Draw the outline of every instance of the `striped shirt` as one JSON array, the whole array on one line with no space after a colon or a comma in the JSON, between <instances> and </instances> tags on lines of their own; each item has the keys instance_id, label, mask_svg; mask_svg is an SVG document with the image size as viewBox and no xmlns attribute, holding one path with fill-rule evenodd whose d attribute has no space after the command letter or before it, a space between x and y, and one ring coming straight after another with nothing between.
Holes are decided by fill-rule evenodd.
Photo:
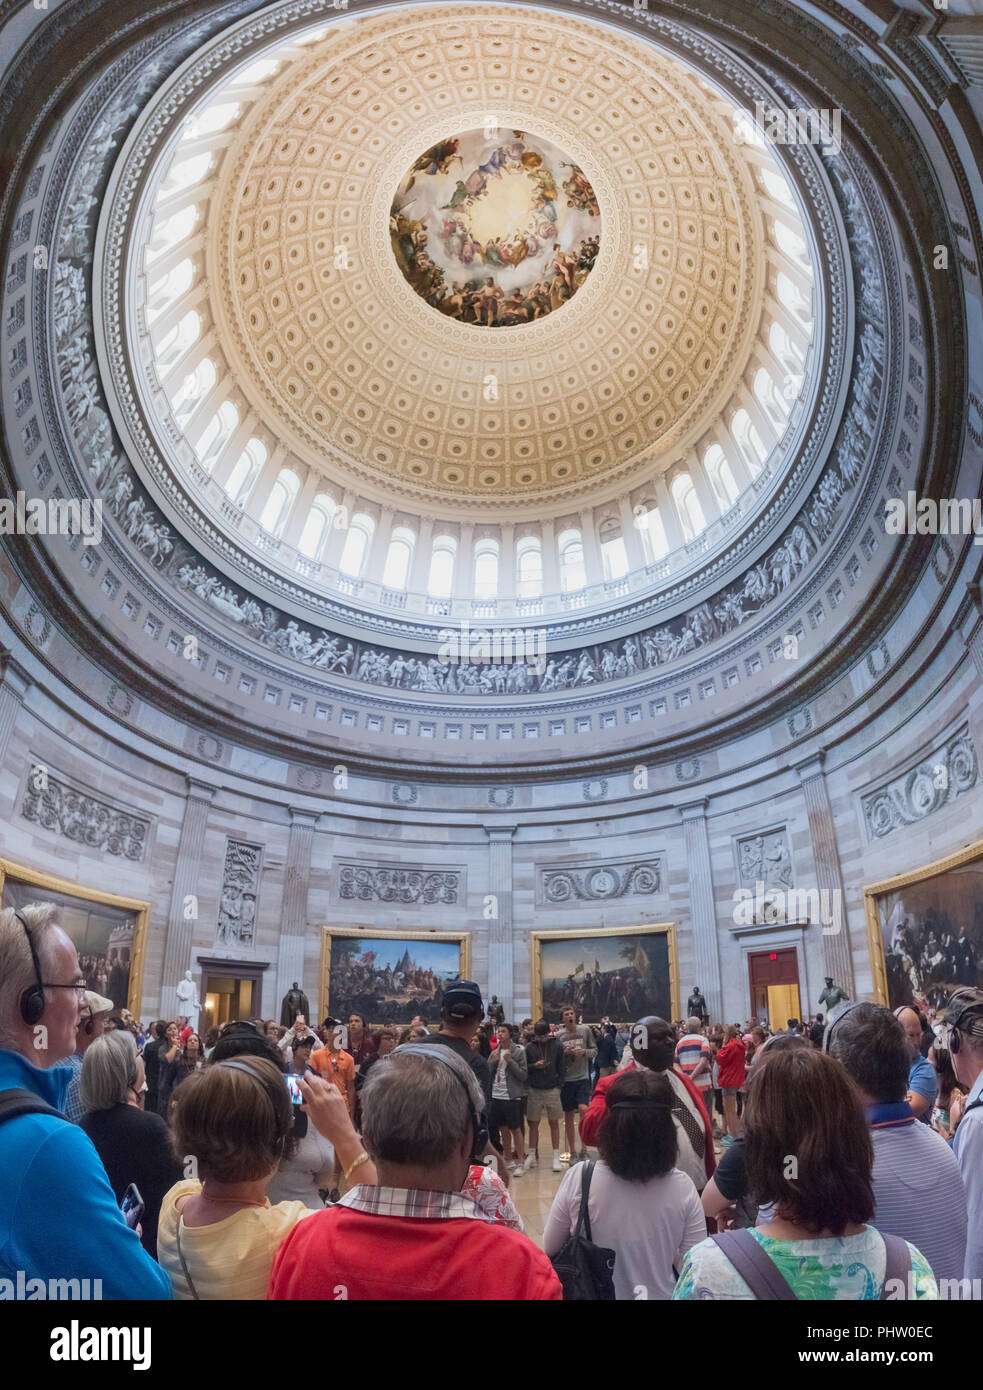
<instances>
[{"instance_id":1,"label":"striped shirt","mask_svg":"<svg viewBox=\"0 0 983 1390\"><path fill-rule=\"evenodd\" d=\"M698 1088L709 1088L712 1084L711 1055L707 1039L702 1035L694 1033L683 1036L677 1044L675 1052L675 1063L680 1069ZM702 1060L706 1062L706 1067L699 1075L694 1074L701 1065Z\"/></svg>"},{"instance_id":2,"label":"striped shirt","mask_svg":"<svg viewBox=\"0 0 983 1390\"><path fill-rule=\"evenodd\" d=\"M881 1232L902 1237L922 1252L938 1280L962 1279L967 1235L967 1198L957 1159L941 1136L915 1120L906 1101L868 1107L867 1114L874 1151L873 1176L875 1212L871 1223Z\"/></svg>"}]
</instances>

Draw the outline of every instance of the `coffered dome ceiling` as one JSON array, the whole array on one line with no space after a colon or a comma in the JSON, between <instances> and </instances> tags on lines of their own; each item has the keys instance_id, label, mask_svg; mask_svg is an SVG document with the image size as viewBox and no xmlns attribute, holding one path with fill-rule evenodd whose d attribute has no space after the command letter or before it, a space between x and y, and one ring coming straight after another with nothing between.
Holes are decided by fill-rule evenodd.
<instances>
[{"instance_id":1,"label":"coffered dome ceiling","mask_svg":"<svg viewBox=\"0 0 983 1390\"><path fill-rule=\"evenodd\" d=\"M284 58L263 81L261 95L223 133L224 154L205 229L209 314L233 380L272 435L328 479L350 481L427 506L491 508L494 514L582 497L667 467L722 409L759 330L764 268L760 190L734 136L733 112L679 61L631 39L572 18L483 6L479 23L472 9L431 6L338 24ZM562 183L550 207L561 247L603 232L592 271L529 255L553 285L554 312L488 328L440 313L409 284L393 248L394 208L402 204L404 248L438 184L452 229L458 180L464 212L480 218L455 281L482 283L489 273L509 294L522 276L498 264L494 203L508 192L498 152L523 141L522 156ZM561 180L578 177L595 200L578 209ZM467 158L432 159L433 151L464 139ZM235 78L210 97L211 109L236 101ZM467 179L486 182L477 204L468 195ZM179 144L171 165L189 159Z\"/></svg>"}]
</instances>

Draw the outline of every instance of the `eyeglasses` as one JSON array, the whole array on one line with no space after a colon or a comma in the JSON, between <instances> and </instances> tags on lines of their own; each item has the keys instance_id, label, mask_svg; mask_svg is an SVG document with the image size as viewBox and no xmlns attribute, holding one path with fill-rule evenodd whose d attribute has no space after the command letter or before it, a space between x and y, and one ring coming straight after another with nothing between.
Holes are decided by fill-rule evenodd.
<instances>
[{"instance_id":1,"label":"eyeglasses","mask_svg":"<svg viewBox=\"0 0 983 1390\"><path fill-rule=\"evenodd\" d=\"M84 979L67 984L46 982L42 982L42 988L61 989L68 989L75 990L78 994L83 994L89 989L88 982Z\"/></svg>"}]
</instances>

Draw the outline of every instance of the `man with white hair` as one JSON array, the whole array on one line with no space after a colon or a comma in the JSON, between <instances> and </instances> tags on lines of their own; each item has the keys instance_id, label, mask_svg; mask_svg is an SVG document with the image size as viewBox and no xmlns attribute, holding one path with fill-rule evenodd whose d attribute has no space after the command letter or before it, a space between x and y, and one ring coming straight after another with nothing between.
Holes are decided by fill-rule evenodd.
<instances>
[{"instance_id":1,"label":"man with white hair","mask_svg":"<svg viewBox=\"0 0 983 1390\"><path fill-rule=\"evenodd\" d=\"M78 1124L86 1113L81 1090L81 1074L86 1050L93 1041L105 1033L109 1017L114 1007L112 1000L91 990L86 990L76 1035L75 1051L67 1061L72 1070L72 1078L68 1088L63 1109L65 1117Z\"/></svg>"},{"instance_id":2,"label":"man with white hair","mask_svg":"<svg viewBox=\"0 0 983 1390\"><path fill-rule=\"evenodd\" d=\"M39 1280L50 1297L79 1297L77 1290L98 1280L103 1299L170 1299L169 1278L142 1248L138 1234L128 1227L118 1207L104 1168L89 1137L61 1113L72 1072L59 1064L73 1053L86 989L74 943L55 921L57 909L50 903L0 911L0 1172L17 1177L0 1185L0 1273L16 1290L22 1283L37 1298Z\"/></svg>"},{"instance_id":3,"label":"man with white hair","mask_svg":"<svg viewBox=\"0 0 983 1390\"><path fill-rule=\"evenodd\" d=\"M402 1045L372 1068L361 1093L365 1150L347 1166L346 1179L373 1160L379 1185L357 1184L336 1204L297 1224L281 1245L274 1260L268 1298L279 1300L409 1300L481 1300L493 1296L502 1301L560 1300L562 1288L547 1256L526 1235L499 1223L462 1190L470 1168L484 1150L487 1139L483 1092L470 1067L452 1049L418 1044ZM309 1106L317 1096L306 1081L298 1080Z\"/></svg>"}]
</instances>

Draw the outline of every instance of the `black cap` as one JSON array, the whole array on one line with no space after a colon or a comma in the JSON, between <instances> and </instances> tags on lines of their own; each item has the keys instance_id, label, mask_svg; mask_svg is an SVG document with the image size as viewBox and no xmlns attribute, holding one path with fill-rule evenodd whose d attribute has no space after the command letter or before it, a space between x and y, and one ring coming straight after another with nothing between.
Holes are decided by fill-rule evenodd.
<instances>
[{"instance_id":1,"label":"black cap","mask_svg":"<svg viewBox=\"0 0 983 1390\"><path fill-rule=\"evenodd\" d=\"M323 1021L322 1026L323 1028L336 1027L341 1026L341 1020L328 1015Z\"/></svg>"},{"instance_id":2,"label":"black cap","mask_svg":"<svg viewBox=\"0 0 983 1390\"><path fill-rule=\"evenodd\" d=\"M442 1010L448 1017L461 1020L483 1013L483 1003L480 988L475 981L459 979L449 983L444 991Z\"/></svg>"}]
</instances>

